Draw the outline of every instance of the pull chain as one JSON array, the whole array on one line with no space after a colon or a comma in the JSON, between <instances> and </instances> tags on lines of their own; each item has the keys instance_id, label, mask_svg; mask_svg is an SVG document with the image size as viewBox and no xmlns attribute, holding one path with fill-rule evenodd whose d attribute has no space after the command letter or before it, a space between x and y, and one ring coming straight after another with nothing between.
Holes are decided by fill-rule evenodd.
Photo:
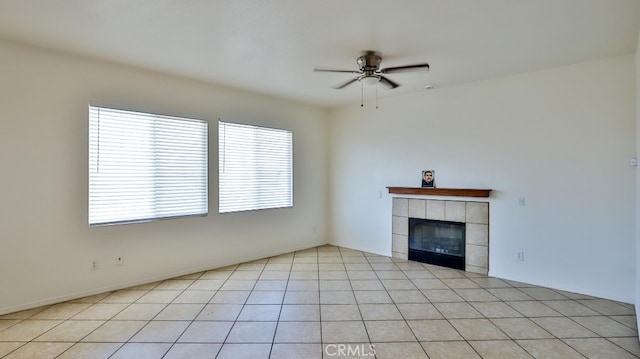
<instances>
[{"instance_id":1,"label":"pull chain","mask_svg":"<svg viewBox=\"0 0 640 359\"><path fill-rule=\"evenodd\" d=\"M361 107L364 107L364 103L363 105L364 99L364 87L362 81L360 81L361 89ZM379 86L377 84L373 86L375 86L376 96L376 109L379 109L378 102L379 102L378 89Z\"/></svg>"}]
</instances>

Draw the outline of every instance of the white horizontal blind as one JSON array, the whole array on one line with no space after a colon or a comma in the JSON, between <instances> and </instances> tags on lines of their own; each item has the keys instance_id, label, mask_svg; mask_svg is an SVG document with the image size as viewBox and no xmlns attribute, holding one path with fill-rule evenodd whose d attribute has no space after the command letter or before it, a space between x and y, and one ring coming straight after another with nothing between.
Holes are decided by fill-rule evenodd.
<instances>
[{"instance_id":1,"label":"white horizontal blind","mask_svg":"<svg viewBox=\"0 0 640 359\"><path fill-rule=\"evenodd\" d=\"M98 225L150 221L156 219L180 216L208 214L208 146L206 121L89 106L89 225Z\"/></svg>"},{"instance_id":2,"label":"white horizontal blind","mask_svg":"<svg viewBox=\"0 0 640 359\"><path fill-rule=\"evenodd\" d=\"M231 123L219 121L219 213L289 207L293 207L292 131L284 130Z\"/></svg>"}]
</instances>

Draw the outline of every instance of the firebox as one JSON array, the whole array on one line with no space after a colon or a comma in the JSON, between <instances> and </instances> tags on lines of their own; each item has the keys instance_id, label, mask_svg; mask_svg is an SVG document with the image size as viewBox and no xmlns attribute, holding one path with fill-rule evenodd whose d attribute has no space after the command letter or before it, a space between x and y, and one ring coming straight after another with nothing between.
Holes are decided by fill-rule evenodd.
<instances>
[{"instance_id":1,"label":"firebox","mask_svg":"<svg viewBox=\"0 0 640 359\"><path fill-rule=\"evenodd\" d=\"M413 218L409 218L409 234L408 259L426 263L465 270L465 223L433 220Z\"/></svg>"}]
</instances>

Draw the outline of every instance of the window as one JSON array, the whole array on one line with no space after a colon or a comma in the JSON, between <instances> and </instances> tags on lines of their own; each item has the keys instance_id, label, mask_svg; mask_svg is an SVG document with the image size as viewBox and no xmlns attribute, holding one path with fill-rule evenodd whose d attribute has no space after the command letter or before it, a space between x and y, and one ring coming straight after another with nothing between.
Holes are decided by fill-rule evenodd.
<instances>
[{"instance_id":1,"label":"window","mask_svg":"<svg viewBox=\"0 0 640 359\"><path fill-rule=\"evenodd\" d=\"M275 208L292 207L293 203L292 181L293 177L292 164L292 131L224 122L220 121L218 126L219 132L219 213Z\"/></svg>"},{"instance_id":2,"label":"window","mask_svg":"<svg viewBox=\"0 0 640 359\"><path fill-rule=\"evenodd\" d=\"M89 226L149 221L177 216L204 215L208 213L208 164L207 121L89 106Z\"/></svg>"}]
</instances>

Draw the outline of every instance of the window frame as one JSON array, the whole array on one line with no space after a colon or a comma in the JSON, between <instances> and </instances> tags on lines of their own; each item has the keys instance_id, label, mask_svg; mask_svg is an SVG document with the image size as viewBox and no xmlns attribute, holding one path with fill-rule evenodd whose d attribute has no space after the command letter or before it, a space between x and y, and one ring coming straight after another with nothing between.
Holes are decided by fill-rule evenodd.
<instances>
[{"instance_id":1,"label":"window frame","mask_svg":"<svg viewBox=\"0 0 640 359\"><path fill-rule=\"evenodd\" d=\"M147 222L169 219L208 215L209 209L208 177L209 161L208 121L199 119L128 110L90 104L88 120L88 178L87 197L89 227L94 227ZM137 206L123 206L122 203L132 203ZM100 181L109 182L100 188ZM139 142L144 136L148 141ZM113 134L110 142L104 142ZM101 165L103 174L99 174ZM107 204L100 205L100 201ZM126 215L119 211L131 214Z\"/></svg>"},{"instance_id":2,"label":"window frame","mask_svg":"<svg viewBox=\"0 0 640 359\"><path fill-rule=\"evenodd\" d=\"M294 206L294 149L293 130L229 121L220 119L218 125L218 213L222 214L291 208ZM227 158L232 144L239 141L238 137L228 143L227 135L230 129L232 133L236 132L253 133L253 139L243 144L237 147L252 147L251 155L253 162L248 180L235 169L233 175L238 176L234 179L242 182L235 182L236 188L232 190L233 194L228 193L230 183L228 179L223 178L223 173L226 172L228 162L238 160L232 157ZM279 172L286 171L283 182L278 182L273 174L276 169L265 162L275 162L286 167L279 168ZM274 195L281 189L286 189L285 195L279 197ZM269 143L265 147L264 136L272 136ZM235 147L230 150L235 154L242 150ZM239 163L250 162L249 158L242 158ZM275 154L280 149L287 152ZM263 176L253 171L263 172ZM230 204L229 201L236 201L236 204ZM274 152L269 152L264 149L270 149ZM270 181L270 186L264 183ZM250 186L247 188L241 188L241 186ZM243 205L237 204L239 200ZM267 161L264 156L269 156ZM271 171L271 176L267 173Z\"/></svg>"}]
</instances>

